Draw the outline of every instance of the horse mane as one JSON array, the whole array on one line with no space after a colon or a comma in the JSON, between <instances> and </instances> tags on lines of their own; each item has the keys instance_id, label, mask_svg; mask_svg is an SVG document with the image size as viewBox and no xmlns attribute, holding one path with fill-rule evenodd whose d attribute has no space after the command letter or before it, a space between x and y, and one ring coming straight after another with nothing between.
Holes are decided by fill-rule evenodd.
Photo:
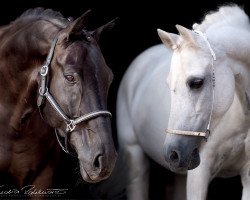
<instances>
[{"instance_id":1,"label":"horse mane","mask_svg":"<svg viewBox=\"0 0 250 200\"><path fill-rule=\"evenodd\" d=\"M249 27L249 19L247 15L244 11L243 8L235 4L229 4L221 6L215 11L212 11L207 13L204 17L200 24L195 23L194 25L193 23L193 29L198 30L204 32L208 29L215 26L217 27L226 26L232 26L236 28L244 28Z\"/></svg>"},{"instance_id":2,"label":"horse mane","mask_svg":"<svg viewBox=\"0 0 250 200\"><path fill-rule=\"evenodd\" d=\"M52 10L53 9L46 9L41 7L37 7L37 8L28 9L23 13L14 21L11 23L16 23L16 22L20 23L24 22L28 22L36 20L45 20L50 22L57 26L64 28L65 27L70 23L69 20L64 17L60 12Z\"/></svg>"}]
</instances>

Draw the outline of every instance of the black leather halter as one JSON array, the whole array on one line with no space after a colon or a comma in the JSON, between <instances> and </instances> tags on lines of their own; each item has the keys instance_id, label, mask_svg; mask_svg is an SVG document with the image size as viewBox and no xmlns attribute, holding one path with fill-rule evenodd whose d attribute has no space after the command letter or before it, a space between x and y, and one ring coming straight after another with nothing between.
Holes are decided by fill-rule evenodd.
<instances>
[{"instance_id":1,"label":"black leather halter","mask_svg":"<svg viewBox=\"0 0 250 200\"><path fill-rule=\"evenodd\" d=\"M47 77L49 72L49 68L52 60L55 48L57 43L58 37L55 37L55 38L52 43L48 56L47 56L45 64L41 67L40 72L41 79L40 83L39 92L39 96L37 102L37 104L40 110L42 104L43 104L44 100L47 100L57 113L63 118L66 125L64 140L61 140L56 128L55 129L56 136L59 144L64 152L69 153L67 154L74 155L69 150L68 146L70 133L72 133L74 130L77 124L88 121L94 118L101 116L107 116L112 117L112 115L109 111L105 110L102 110L94 111L73 119L66 115L65 113L56 101L49 91Z\"/></svg>"}]
</instances>

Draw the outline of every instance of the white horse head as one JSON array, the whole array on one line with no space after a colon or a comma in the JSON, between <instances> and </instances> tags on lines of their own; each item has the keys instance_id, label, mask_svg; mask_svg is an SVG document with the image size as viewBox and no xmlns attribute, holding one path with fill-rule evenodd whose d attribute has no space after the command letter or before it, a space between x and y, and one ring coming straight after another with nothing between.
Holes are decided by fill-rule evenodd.
<instances>
[{"instance_id":1,"label":"white horse head","mask_svg":"<svg viewBox=\"0 0 250 200\"><path fill-rule=\"evenodd\" d=\"M205 19L200 25L195 24L195 30L190 30L181 26L176 25L179 35L166 32L158 29L159 36L165 45L173 50L171 65L169 74L167 78L167 83L171 91L171 108L167 134L165 142L165 157L171 170L176 171L196 168L200 164L199 148L202 143L210 131L213 135L213 130L217 127L223 117L230 109L234 101L235 95L239 95L243 105L247 111L248 95L248 77L249 73L246 71L249 60L250 45L245 44L250 40L250 28L246 14L238 6L227 6L214 13L207 15Z\"/></svg>"}]
</instances>

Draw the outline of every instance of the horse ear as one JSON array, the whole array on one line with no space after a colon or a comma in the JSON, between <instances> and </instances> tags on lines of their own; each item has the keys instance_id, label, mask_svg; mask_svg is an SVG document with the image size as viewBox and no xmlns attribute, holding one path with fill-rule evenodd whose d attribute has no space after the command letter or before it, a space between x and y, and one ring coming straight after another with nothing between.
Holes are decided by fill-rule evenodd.
<instances>
[{"instance_id":1,"label":"horse ear","mask_svg":"<svg viewBox=\"0 0 250 200\"><path fill-rule=\"evenodd\" d=\"M84 25L85 25L86 20L88 16L91 11L92 10L89 10L87 11L82 15L71 23L67 28L66 26L66 33L69 35L75 34L79 34L82 30Z\"/></svg>"},{"instance_id":2,"label":"horse ear","mask_svg":"<svg viewBox=\"0 0 250 200\"><path fill-rule=\"evenodd\" d=\"M166 32L160 29L157 29L158 34L161 40L165 46L168 46L166 47L173 49L171 50L175 50L177 47L177 40L179 36L175 34Z\"/></svg>"},{"instance_id":3,"label":"horse ear","mask_svg":"<svg viewBox=\"0 0 250 200\"><path fill-rule=\"evenodd\" d=\"M95 30L91 32L91 34L95 39L98 43L100 36L103 31L107 31L112 29L115 25L118 18L116 18L112 20L104 25L103 25Z\"/></svg>"},{"instance_id":4,"label":"horse ear","mask_svg":"<svg viewBox=\"0 0 250 200\"><path fill-rule=\"evenodd\" d=\"M184 40L185 41L189 41L191 43L195 44L194 36L192 31L180 25L176 25L176 27L180 35Z\"/></svg>"}]
</instances>

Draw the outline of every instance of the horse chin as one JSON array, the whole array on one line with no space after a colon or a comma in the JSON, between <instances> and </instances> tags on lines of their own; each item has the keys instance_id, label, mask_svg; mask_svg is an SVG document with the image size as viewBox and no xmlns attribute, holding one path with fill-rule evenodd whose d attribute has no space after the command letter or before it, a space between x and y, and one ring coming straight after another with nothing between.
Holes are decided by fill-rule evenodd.
<instances>
[{"instance_id":1,"label":"horse chin","mask_svg":"<svg viewBox=\"0 0 250 200\"><path fill-rule=\"evenodd\" d=\"M183 174L181 173L185 173L189 170L185 167L177 167L170 165L168 167L170 171L175 172L173 173Z\"/></svg>"},{"instance_id":2,"label":"horse chin","mask_svg":"<svg viewBox=\"0 0 250 200\"><path fill-rule=\"evenodd\" d=\"M171 171L175 173L184 173L188 170L192 170L199 166L200 162L200 157L196 157L195 159L191 159L187 164L186 166L186 164L180 165L176 165L172 163L169 163L168 166Z\"/></svg>"},{"instance_id":3,"label":"horse chin","mask_svg":"<svg viewBox=\"0 0 250 200\"><path fill-rule=\"evenodd\" d=\"M85 170L82 164L80 162L80 172L83 179L85 181L89 183L96 183L101 181L109 177L109 175L107 175L103 177L101 177L97 175L89 173Z\"/></svg>"}]
</instances>

